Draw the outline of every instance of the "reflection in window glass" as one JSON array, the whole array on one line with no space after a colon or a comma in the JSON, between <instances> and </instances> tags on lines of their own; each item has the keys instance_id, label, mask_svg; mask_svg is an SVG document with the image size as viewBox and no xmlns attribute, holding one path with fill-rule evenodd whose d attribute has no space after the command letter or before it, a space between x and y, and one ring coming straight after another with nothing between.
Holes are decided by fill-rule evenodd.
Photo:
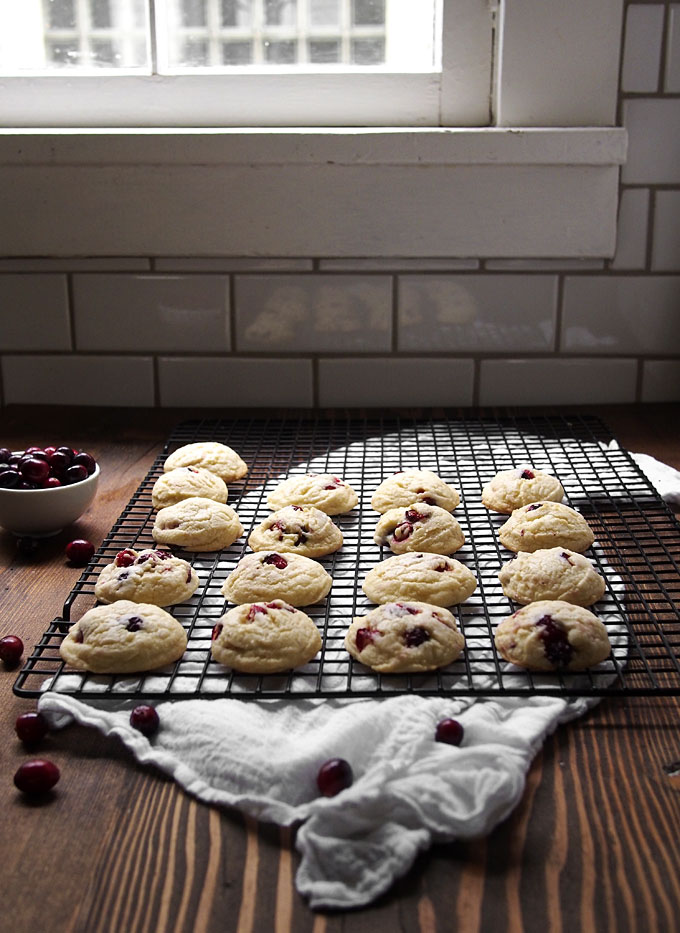
<instances>
[{"instance_id":1,"label":"reflection in window glass","mask_svg":"<svg viewBox=\"0 0 680 933\"><path fill-rule=\"evenodd\" d=\"M352 21L354 25L382 25L385 21L385 0L352 0Z\"/></svg>"},{"instance_id":2,"label":"reflection in window glass","mask_svg":"<svg viewBox=\"0 0 680 933\"><path fill-rule=\"evenodd\" d=\"M113 67L116 63L117 56L115 51L114 44L111 40L95 40L92 42L90 55L93 64L106 67Z\"/></svg>"},{"instance_id":3,"label":"reflection in window glass","mask_svg":"<svg viewBox=\"0 0 680 933\"><path fill-rule=\"evenodd\" d=\"M297 43L293 40L287 40L285 41L277 41L265 42L265 49L266 61L271 64L294 64L296 60L296 51Z\"/></svg>"},{"instance_id":4,"label":"reflection in window glass","mask_svg":"<svg viewBox=\"0 0 680 933\"><path fill-rule=\"evenodd\" d=\"M317 64L332 64L339 63L341 59L341 45L339 40L320 40L310 40L308 53L310 62Z\"/></svg>"},{"instance_id":5,"label":"reflection in window glass","mask_svg":"<svg viewBox=\"0 0 680 933\"><path fill-rule=\"evenodd\" d=\"M248 41L235 42L235 41L223 43L222 48L222 63L226 65L237 66L252 64L253 56L252 42Z\"/></svg>"},{"instance_id":6,"label":"reflection in window glass","mask_svg":"<svg viewBox=\"0 0 680 933\"><path fill-rule=\"evenodd\" d=\"M340 21L340 0L309 0L309 13L310 23L315 26L339 25Z\"/></svg>"}]
</instances>

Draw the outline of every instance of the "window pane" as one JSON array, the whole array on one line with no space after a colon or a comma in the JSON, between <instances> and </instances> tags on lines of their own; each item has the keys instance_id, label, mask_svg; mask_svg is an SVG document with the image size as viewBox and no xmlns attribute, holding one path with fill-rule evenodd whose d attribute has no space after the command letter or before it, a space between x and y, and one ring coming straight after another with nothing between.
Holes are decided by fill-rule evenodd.
<instances>
[{"instance_id":1,"label":"window pane","mask_svg":"<svg viewBox=\"0 0 680 933\"><path fill-rule=\"evenodd\" d=\"M208 64L208 59L209 53L207 40L189 38L184 41L183 46L182 65L199 67Z\"/></svg>"},{"instance_id":2,"label":"window pane","mask_svg":"<svg viewBox=\"0 0 680 933\"><path fill-rule=\"evenodd\" d=\"M206 25L206 0L182 0L181 5L181 21L183 26L188 27L200 27Z\"/></svg>"},{"instance_id":3,"label":"window pane","mask_svg":"<svg viewBox=\"0 0 680 933\"><path fill-rule=\"evenodd\" d=\"M63 72L68 66L73 72L88 72L105 67L148 71L149 34L147 17L148 7L146 0L37 0L33 3L26 0L12 0L12 18L5 22L0 42L0 72L7 74Z\"/></svg>"},{"instance_id":4,"label":"window pane","mask_svg":"<svg viewBox=\"0 0 680 933\"><path fill-rule=\"evenodd\" d=\"M385 0L352 0L352 21L354 25L381 25L385 23Z\"/></svg>"},{"instance_id":5,"label":"window pane","mask_svg":"<svg viewBox=\"0 0 680 933\"><path fill-rule=\"evenodd\" d=\"M90 0L90 12L92 25L96 28L110 28L112 24L111 19L111 12L109 0Z\"/></svg>"},{"instance_id":6,"label":"window pane","mask_svg":"<svg viewBox=\"0 0 680 933\"><path fill-rule=\"evenodd\" d=\"M360 39L353 39L351 44L352 52L352 62L357 65L375 65L383 63L385 59L384 40L380 38L362 38Z\"/></svg>"},{"instance_id":7,"label":"window pane","mask_svg":"<svg viewBox=\"0 0 680 933\"><path fill-rule=\"evenodd\" d=\"M293 40L285 41L267 41L264 43L265 47L265 57L268 64L293 64L296 60L296 53L297 43Z\"/></svg>"},{"instance_id":8,"label":"window pane","mask_svg":"<svg viewBox=\"0 0 680 933\"><path fill-rule=\"evenodd\" d=\"M223 27L241 27L250 26L252 21L252 4L245 0L221 0L221 23Z\"/></svg>"},{"instance_id":9,"label":"window pane","mask_svg":"<svg viewBox=\"0 0 680 933\"><path fill-rule=\"evenodd\" d=\"M338 25L340 21L340 0L309 0L310 5L309 12L310 23L315 26L328 25Z\"/></svg>"},{"instance_id":10,"label":"window pane","mask_svg":"<svg viewBox=\"0 0 680 933\"><path fill-rule=\"evenodd\" d=\"M334 64L340 62L341 50L341 45L339 40L310 40L308 49L309 61L316 64Z\"/></svg>"},{"instance_id":11,"label":"window pane","mask_svg":"<svg viewBox=\"0 0 680 933\"><path fill-rule=\"evenodd\" d=\"M223 44L222 49L222 61L224 65L241 66L251 64L253 59L252 43L247 41L240 42L228 42Z\"/></svg>"},{"instance_id":12,"label":"window pane","mask_svg":"<svg viewBox=\"0 0 680 933\"><path fill-rule=\"evenodd\" d=\"M76 23L75 0L44 0L45 19L48 28L55 29L64 29L75 28Z\"/></svg>"},{"instance_id":13,"label":"window pane","mask_svg":"<svg viewBox=\"0 0 680 933\"><path fill-rule=\"evenodd\" d=\"M296 21L296 0L264 0L264 20L267 25L294 25Z\"/></svg>"}]
</instances>

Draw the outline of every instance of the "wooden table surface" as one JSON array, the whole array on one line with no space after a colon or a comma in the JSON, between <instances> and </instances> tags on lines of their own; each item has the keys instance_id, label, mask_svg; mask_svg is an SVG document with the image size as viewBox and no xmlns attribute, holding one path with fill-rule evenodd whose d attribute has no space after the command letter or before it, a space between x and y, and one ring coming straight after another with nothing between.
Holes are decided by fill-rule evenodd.
<instances>
[{"instance_id":1,"label":"wooden table surface","mask_svg":"<svg viewBox=\"0 0 680 933\"><path fill-rule=\"evenodd\" d=\"M313 913L293 887L297 861L292 831L199 804L159 772L138 766L121 743L74 725L49 735L38 752L59 764L62 778L49 802L33 805L15 790L11 777L29 755L14 734L14 720L34 704L12 693L16 672L0 670L2 749L0 756L0 842L3 864L0 927L16 933L178 931L358 933L365 931L565 931L680 931L680 777L669 773L680 759L679 705L677 697L606 699L587 716L557 730L533 762L522 801L512 815L486 839L433 847L388 894L367 908L351 912ZM33 557L21 556L11 535L0 531L0 634L17 633L30 648L58 612L81 571L67 565L62 548L76 533L99 544L146 473L175 422L197 412L73 409L6 408L0 415L0 445L22 450L30 443L64 442L89 450L101 464L102 478L95 506L74 527L43 543ZM601 416L626 448L648 453L680 469L680 405L592 408L585 410Z\"/></svg>"}]
</instances>

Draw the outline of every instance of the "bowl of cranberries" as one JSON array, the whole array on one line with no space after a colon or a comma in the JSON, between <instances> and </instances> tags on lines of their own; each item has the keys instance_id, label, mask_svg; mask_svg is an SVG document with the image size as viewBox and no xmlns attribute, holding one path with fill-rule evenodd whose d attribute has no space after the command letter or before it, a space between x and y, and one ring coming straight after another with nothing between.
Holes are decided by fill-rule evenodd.
<instances>
[{"instance_id":1,"label":"bowl of cranberries","mask_svg":"<svg viewBox=\"0 0 680 933\"><path fill-rule=\"evenodd\" d=\"M94 458L89 453L66 446L30 446L23 451L14 451L0 446L0 527L22 537L43 537L56 534L81 516L91 503L96 493L100 470Z\"/></svg>"}]
</instances>

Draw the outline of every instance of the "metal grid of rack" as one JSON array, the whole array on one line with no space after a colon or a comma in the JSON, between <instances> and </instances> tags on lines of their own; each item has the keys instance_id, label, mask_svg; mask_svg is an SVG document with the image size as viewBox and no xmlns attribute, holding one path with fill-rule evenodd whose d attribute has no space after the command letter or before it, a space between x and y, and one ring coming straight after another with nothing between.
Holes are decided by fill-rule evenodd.
<instances>
[{"instance_id":1,"label":"metal grid of rack","mask_svg":"<svg viewBox=\"0 0 680 933\"><path fill-rule=\"evenodd\" d=\"M398 694L478 696L679 694L680 690L680 525L629 455L612 438L607 428L596 418L545 416L489 419L470 416L435 418L300 416L274 419L196 420L179 425L66 600L61 618L52 622L20 672L14 688L20 696L37 696L47 685L85 699L233 697L240 699L323 697L383 697ZM216 440L234 447L250 467L248 477L229 488L229 503L238 512L246 534L229 548L216 554L176 552L192 563L202 581L191 600L168 609L188 630L188 648L183 658L166 670L131 676L98 676L70 671L60 660L58 648L70 624L95 604L94 585L100 571L123 547L153 547L151 491L168 454L180 446L198 440ZM581 512L595 531L596 543L587 554L608 583L603 599L592 608L608 628L613 648L610 660L582 674L537 675L506 664L496 653L493 640L494 627L517 607L503 595L496 573L513 555L499 544L497 530L507 517L491 513L481 504L481 488L496 472L527 463L556 475L563 483L567 503ZM434 470L460 491L462 502L455 512L467 540L456 556L477 575L478 589L465 603L451 608L467 642L462 657L445 669L418 675L378 675L351 658L344 648L344 636L352 618L374 608L360 588L368 569L392 554L372 543L377 514L370 509L371 494L384 478L400 469L418 466ZM359 493L359 504L350 514L334 518L345 537L342 549L320 561L333 578L332 592L321 604L304 608L319 627L323 644L318 656L303 667L283 674L247 675L232 671L210 660L211 629L227 607L220 587L246 552L249 531L269 514L265 497L284 477L309 471L333 473L344 478Z\"/></svg>"}]
</instances>

